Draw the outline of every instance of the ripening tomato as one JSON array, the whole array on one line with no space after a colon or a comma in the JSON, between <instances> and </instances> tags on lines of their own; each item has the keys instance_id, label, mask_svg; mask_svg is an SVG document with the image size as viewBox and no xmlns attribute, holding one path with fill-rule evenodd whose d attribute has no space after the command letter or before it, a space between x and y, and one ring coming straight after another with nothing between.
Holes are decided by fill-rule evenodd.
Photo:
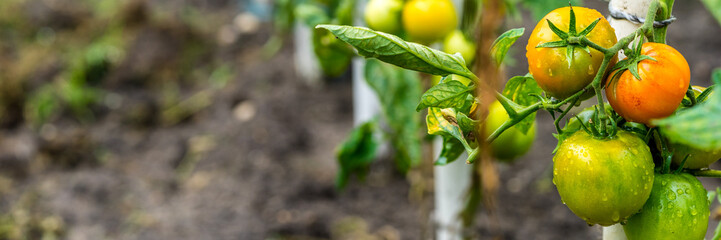
<instances>
[{"instance_id":1,"label":"ripening tomato","mask_svg":"<svg viewBox=\"0 0 721 240\"><path fill-rule=\"evenodd\" d=\"M623 227L628 240L699 240L704 238L708 225L708 219L710 214L706 191L700 181L690 174L682 173L680 174L656 174L650 196L640 213L634 215L628 219L627 224Z\"/></svg>"},{"instance_id":2,"label":"ripening tomato","mask_svg":"<svg viewBox=\"0 0 721 240\"><path fill-rule=\"evenodd\" d=\"M448 34L456 28L457 22L457 17L456 12L450 0L409 0L403 8L402 19L403 26L411 41L418 41L425 44L429 44L442 39Z\"/></svg>"},{"instance_id":3,"label":"ripening tomato","mask_svg":"<svg viewBox=\"0 0 721 240\"><path fill-rule=\"evenodd\" d=\"M508 129L498 136L494 141L490 143L491 151L492 156L498 160L506 162L511 162L529 151L535 138L536 132L535 121L529 130L525 134L514 126ZM489 113L486 119L485 126L485 134L490 135L506 121L509 119L509 115L503 107L500 102L496 101L489 106ZM484 139L488 137L484 135Z\"/></svg>"},{"instance_id":4,"label":"ripening tomato","mask_svg":"<svg viewBox=\"0 0 721 240\"><path fill-rule=\"evenodd\" d=\"M641 79L636 79L630 71L626 70L616 79L611 79L615 74L609 74L605 92L609 102L615 111L626 120L650 125L651 120L670 116L682 102L690 83L690 71L688 63L682 55L673 48L665 44L648 42L643 44L641 54L646 55L656 60L643 60L638 63L638 74Z\"/></svg>"},{"instance_id":5,"label":"ripening tomato","mask_svg":"<svg viewBox=\"0 0 721 240\"><path fill-rule=\"evenodd\" d=\"M476 51L476 47L474 43L466 38L462 31L458 30L455 30L446 37L443 42L443 51L451 54L460 53L467 65L471 64L475 58Z\"/></svg>"},{"instance_id":6,"label":"ripening tomato","mask_svg":"<svg viewBox=\"0 0 721 240\"><path fill-rule=\"evenodd\" d=\"M530 36L526 49L526 56L528 60L529 71L542 89L551 96L560 99L564 99L579 91L591 83L601 65L604 54L594 49L590 49L590 54L577 46L574 51L572 60L567 58L567 47L547 48L536 48L540 44L562 40L550 29L547 19L564 32L569 29L570 7L563 7L552 11L543 18L536 26ZM576 17L576 28L578 32L584 29L597 19L601 19L586 37L593 42L605 48L612 47L617 41L615 31L604 17L596 10L580 7L572 7ZM615 64L617 58L613 58L607 69ZM586 99L593 95L583 95Z\"/></svg>"},{"instance_id":7,"label":"ripening tomato","mask_svg":"<svg viewBox=\"0 0 721 240\"><path fill-rule=\"evenodd\" d=\"M671 139L668 139L669 149L673 154L673 162L676 166L680 166L683 162L683 168L694 169L706 168L711 164L721 159L721 149L707 150L700 149L680 143L675 142ZM707 88L699 86L692 86L692 90L697 98ZM681 110L689 109L684 107L678 108ZM688 156L685 163L683 161L686 157ZM707 98L713 94L713 91Z\"/></svg>"},{"instance_id":8,"label":"ripening tomato","mask_svg":"<svg viewBox=\"0 0 721 240\"><path fill-rule=\"evenodd\" d=\"M394 34L398 34L401 29L401 14L403 7L403 0L370 0L365 7L364 14L365 21L369 28L378 31Z\"/></svg>"},{"instance_id":9,"label":"ripening tomato","mask_svg":"<svg viewBox=\"0 0 721 240\"><path fill-rule=\"evenodd\" d=\"M619 223L640 210L648 198L652 188L654 165L650 150L644 141L637 136L624 130L619 129L615 136L605 139L596 139L585 131L578 131L562 141L553 159L553 181L557 188L562 200L572 212L586 221L589 225L596 224L607 226Z\"/></svg>"}]
</instances>

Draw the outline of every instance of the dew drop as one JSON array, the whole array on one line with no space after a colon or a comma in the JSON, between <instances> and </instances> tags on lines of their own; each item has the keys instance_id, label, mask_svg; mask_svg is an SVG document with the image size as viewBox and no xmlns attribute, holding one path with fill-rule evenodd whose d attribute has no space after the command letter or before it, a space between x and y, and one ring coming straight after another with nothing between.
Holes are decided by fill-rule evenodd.
<instances>
[{"instance_id":1,"label":"dew drop","mask_svg":"<svg viewBox=\"0 0 721 240\"><path fill-rule=\"evenodd\" d=\"M669 200L675 200L676 198L676 194L673 192L669 192L667 195L667 196Z\"/></svg>"},{"instance_id":2,"label":"dew drop","mask_svg":"<svg viewBox=\"0 0 721 240\"><path fill-rule=\"evenodd\" d=\"M683 215L682 211L680 210L677 211L677 216L680 217L684 216Z\"/></svg>"},{"instance_id":3,"label":"dew drop","mask_svg":"<svg viewBox=\"0 0 721 240\"><path fill-rule=\"evenodd\" d=\"M680 196L681 195L685 193L684 192L682 189L678 189L677 192Z\"/></svg>"},{"instance_id":4,"label":"dew drop","mask_svg":"<svg viewBox=\"0 0 721 240\"><path fill-rule=\"evenodd\" d=\"M664 186L668 183L664 180L661 182L663 186Z\"/></svg>"},{"instance_id":5,"label":"dew drop","mask_svg":"<svg viewBox=\"0 0 721 240\"><path fill-rule=\"evenodd\" d=\"M590 75L594 75L594 73L595 73L592 65L588 65L588 72L586 72Z\"/></svg>"},{"instance_id":6,"label":"dew drop","mask_svg":"<svg viewBox=\"0 0 721 240\"><path fill-rule=\"evenodd\" d=\"M547 68L549 69L547 71L549 76L552 77L553 76L553 72L551 68Z\"/></svg>"},{"instance_id":7,"label":"dew drop","mask_svg":"<svg viewBox=\"0 0 721 240\"><path fill-rule=\"evenodd\" d=\"M685 189L685 192L686 194L690 194L690 190L689 189Z\"/></svg>"},{"instance_id":8,"label":"dew drop","mask_svg":"<svg viewBox=\"0 0 721 240\"><path fill-rule=\"evenodd\" d=\"M603 198L602 196L602 201L605 201L603 202L608 201L608 198L606 194L604 192Z\"/></svg>"},{"instance_id":9,"label":"dew drop","mask_svg":"<svg viewBox=\"0 0 721 240\"><path fill-rule=\"evenodd\" d=\"M536 68L541 68L541 64L539 61L536 65Z\"/></svg>"},{"instance_id":10,"label":"dew drop","mask_svg":"<svg viewBox=\"0 0 721 240\"><path fill-rule=\"evenodd\" d=\"M696 209L692 209L691 212L692 215L694 216L698 214L697 210Z\"/></svg>"},{"instance_id":11,"label":"dew drop","mask_svg":"<svg viewBox=\"0 0 721 240\"><path fill-rule=\"evenodd\" d=\"M615 211L612 216L612 220L615 222L619 221L620 219L620 213L617 211Z\"/></svg>"}]
</instances>

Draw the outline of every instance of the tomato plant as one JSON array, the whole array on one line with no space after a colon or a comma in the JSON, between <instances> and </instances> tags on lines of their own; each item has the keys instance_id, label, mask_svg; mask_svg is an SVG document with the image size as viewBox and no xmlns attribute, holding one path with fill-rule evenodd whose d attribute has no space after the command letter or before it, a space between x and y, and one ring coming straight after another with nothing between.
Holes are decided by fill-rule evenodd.
<instances>
[{"instance_id":1,"label":"tomato plant","mask_svg":"<svg viewBox=\"0 0 721 240\"><path fill-rule=\"evenodd\" d=\"M650 196L639 213L631 217L623 228L629 240L653 239L661 240L694 239L703 239L706 233L710 213L707 193L700 181L690 174L682 173L678 174L655 174L653 185Z\"/></svg>"},{"instance_id":2,"label":"tomato plant","mask_svg":"<svg viewBox=\"0 0 721 240\"><path fill-rule=\"evenodd\" d=\"M487 149L501 159L514 158L526 148L524 137L535 135L535 114L541 110L550 113L559 143L553 158L553 180L560 196L569 209L589 224L611 225L616 223L657 221L658 227L629 229L629 236L653 239L664 231L679 229L674 226L663 228L678 212L662 211L656 206L673 202L682 212L679 218L692 221L682 230L690 236L706 228L708 206L701 203L705 191L694 177L721 177L721 170L696 169L694 156L701 154L687 154L677 144L690 147L695 151L714 151L721 148L721 136L718 121L721 116L721 96L689 88L687 61L675 49L664 44L666 25L656 26L657 22L647 21L630 34L617 39L608 22L595 10L577 7L567 7L553 10L534 28L526 48L530 74L509 78L501 92L494 92L494 74L489 74L479 78L473 70L480 68L491 73L499 68L510 47L525 32L522 28L508 30L497 38L488 52L479 52L475 63L496 64L488 69L486 65L468 66L463 54L449 54L387 34L353 26L321 25L316 27L328 30L340 40L356 48L360 55L419 72L439 76L438 82L421 95L416 111L427 109L426 122L428 133L443 137L443 148L435 163L441 165L454 161L463 153L467 153L466 163L482 168L490 166L478 160L488 161ZM431 0L410 0L404 9L404 27L411 39L431 43L445 34L412 35L406 19L420 16L405 13L421 9L408 4L430 4ZM644 19L667 20L673 3L652 1ZM573 116L569 115L586 97L596 95L597 104ZM443 12L444 7L434 7L434 23L425 25L431 28L450 21ZM721 68L712 74L713 86L721 85ZM617 53L624 52L629 57L617 62ZM519 149L511 153L495 150L499 146L507 149ZM673 190L677 199L664 200ZM679 167L671 174L671 167L674 160ZM469 81L453 80L455 75ZM610 102L603 102L605 92ZM496 102L489 100L489 96L495 96Z\"/></svg>"},{"instance_id":3,"label":"tomato plant","mask_svg":"<svg viewBox=\"0 0 721 240\"><path fill-rule=\"evenodd\" d=\"M453 6L450 0L409 0L403 8L402 19L403 26L411 40L428 44L442 39L448 34L456 28L457 22L457 16Z\"/></svg>"},{"instance_id":4,"label":"tomato plant","mask_svg":"<svg viewBox=\"0 0 721 240\"><path fill-rule=\"evenodd\" d=\"M690 79L690 69L684 57L676 50L665 44L648 42L643 44L641 48L624 61L628 61L628 71L612 73L607 81L606 95L612 107L628 121L650 124L651 119L663 118L671 115L681 103L689 87Z\"/></svg>"},{"instance_id":5,"label":"tomato plant","mask_svg":"<svg viewBox=\"0 0 721 240\"><path fill-rule=\"evenodd\" d=\"M597 10L579 7L565 7L551 11L540 21L531 34L526 49L526 56L528 60L529 71L542 89L551 96L561 99L567 98L585 87L591 82L598 71L604 58L604 53L590 48L584 43L574 43L571 38L584 37L601 46L607 48L613 46L617 41L614 30L601 14ZM613 57L609 66L616 61ZM561 32L560 29L568 31L568 33ZM553 46L551 48L543 46Z\"/></svg>"}]
</instances>

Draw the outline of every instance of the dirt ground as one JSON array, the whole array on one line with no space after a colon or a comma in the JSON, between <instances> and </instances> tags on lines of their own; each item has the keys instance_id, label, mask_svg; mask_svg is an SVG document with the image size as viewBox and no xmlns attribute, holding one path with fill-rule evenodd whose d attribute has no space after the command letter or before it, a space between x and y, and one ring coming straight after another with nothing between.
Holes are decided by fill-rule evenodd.
<instances>
[{"instance_id":1,"label":"dirt ground","mask_svg":"<svg viewBox=\"0 0 721 240\"><path fill-rule=\"evenodd\" d=\"M336 173L335 148L352 129L352 96L350 74L329 80L321 87L310 87L294 72L292 59L293 47L288 41L277 55L269 59L262 58L261 47L270 35L267 22L258 31L239 34L232 44L214 47L206 57L212 62L224 61L231 66L233 76L223 88L216 90L189 83L179 83L180 95L188 98L206 90L207 105L171 124L162 124L158 83L137 82L142 78L126 74L153 70L137 69L142 63L163 69L162 63L173 57L182 35L169 28L148 28L130 49L126 62L109 75L116 81L100 85L122 101L113 109L102 109L92 123L79 122L68 117L61 117L37 129L24 122L0 129L0 229L15 227L30 229L29 240L51 233L63 239L430 239L433 231L429 220L432 198L430 187L425 187L426 194L416 194L417 175L403 176L396 172L390 159L383 158L374 163L365 182L352 181L345 191L336 191L333 184ZM478 211L475 232L483 239L600 239L601 227L588 226L565 207L550 180L551 151L556 143L549 114L542 112L539 116L539 133L530 153L511 165L499 165L502 185L498 194L497 224L491 224L486 210ZM693 83L707 86L712 68L721 67L721 27L697 1L676 3L674 14L679 19L669 28L668 42L685 55L691 67ZM526 65L523 53L527 38L523 36L511 51L517 65L507 68L507 76L526 74ZM587 0L587 6L606 12L606 2ZM530 32L534 23L527 16L522 23L509 23L508 27L524 26ZM704 183L710 190L721 183L717 179L705 179ZM204 6L210 8L222 8L231 1L217 1L219 6ZM712 221L708 231L713 231L716 221Z\"/></svg>"}]
</instances>

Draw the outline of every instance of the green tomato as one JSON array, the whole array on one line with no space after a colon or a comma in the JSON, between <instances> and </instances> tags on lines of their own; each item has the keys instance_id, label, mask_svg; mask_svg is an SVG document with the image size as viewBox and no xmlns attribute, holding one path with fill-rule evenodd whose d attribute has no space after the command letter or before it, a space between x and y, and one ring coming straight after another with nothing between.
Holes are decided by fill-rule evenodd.
<instances>
[{"instance_id":1,"label":"green tomato","mask_svg":"<svg viewBox=\"0 0 721 240\"><path fill-rule=\"evenodd\" d=\"M590 225L597 224L608 226L623 221L641 209L649 196L653 185L653 176L654 165L650 150L644 141L637 136L624 130L619 129L615 136L605 139L596 139L585 131L577 131L562 142L553 159L553 181L557 188L562 200L572 212L586 221Z\"/></svg>"},{"instance_id":2,"label":"green tomato","mask_svg":"<svg viewBox=\"0 0 721 240\"><path fill-rule=\"evenodd\" d=\"M682 168L693 169L707 168L711 164L721 159L721 149L705 150L696 148L683 144L674 142L670 139L668 139L669 145L669 149L673 154L673 163L679 167L688 154L688 158ZM697 98L706 88L699 86L692 86L692 90ZM682 105L677 109L677 113L689 109ZM715 93L713 91L706 99Z\"/></svg>"},{"instance_id":3,"label":"green tomato","mask_svg":"<svg viewBox=\"0 0 721 240\"><path fill-rule=\"evenodd\" d=\"M460 30L454 30L444 39L443 44L443 51L450 54L460 53L467 65L471 64L475 58L476 48L475 44L472 41L468 40Z\"/></svg>"},{"instance_id":4,"label":"green tomato","mask_svg":"<svg viewBox=\"0 0 721 240\"><path fill-rule=\"evenodd\" d=\"M404 2L400 0L370 0L365 7L364 16L367 25L370 29L387 33L396 34L400 32L401 28L401 14Z\"/></svg>"},{"instance_id":5,"label":"green tomato","mask_svg":"<svg viewBox=\"0 0 721 240\"><path fill-rule=\"evenodd\" d=\"M492 156L500 161L511 162L529 151L535 138L536 132L535 122L534 122L528 132L525 134L514 126L506 130L493 141L490 144ZM509 116L499 101L494 101L489 107L489 113L485 125L485 133L489 135L499 128L503 123L509 119ZM483 137L487 138L488 136Z\"/></svg>"},{"instance_id":6,"label":"green tomato","mask_svg":"<svg viewBox=\"0 0 721 240\"><path fill-rule=\"evenodd\" d=\"M684 144L669 142L669 150L673 152L673 156L672 161L676 166L680 166L684 159L688 154L688 158L684 164L683 168L691 169L695 169L706 168L711 164L721 159L721 149L718 149L710 151L700 149L689 146Z\"/></svg>"},{"instance_id":7,"label":"green tomato","mask_svg":"<svg viewBox=\"0 0 721 240\"><path fill-rule=\"evenodd\" d=\"M628 239L633 240L651 239L658 240L696 240L703 239L706 233L708 225L708 219L710 214L706 191L700 181L689 174L683 173L681 174L656 174L650 196L640 213L629 218L624 230Z\"/></svg>"}]
</instances>

